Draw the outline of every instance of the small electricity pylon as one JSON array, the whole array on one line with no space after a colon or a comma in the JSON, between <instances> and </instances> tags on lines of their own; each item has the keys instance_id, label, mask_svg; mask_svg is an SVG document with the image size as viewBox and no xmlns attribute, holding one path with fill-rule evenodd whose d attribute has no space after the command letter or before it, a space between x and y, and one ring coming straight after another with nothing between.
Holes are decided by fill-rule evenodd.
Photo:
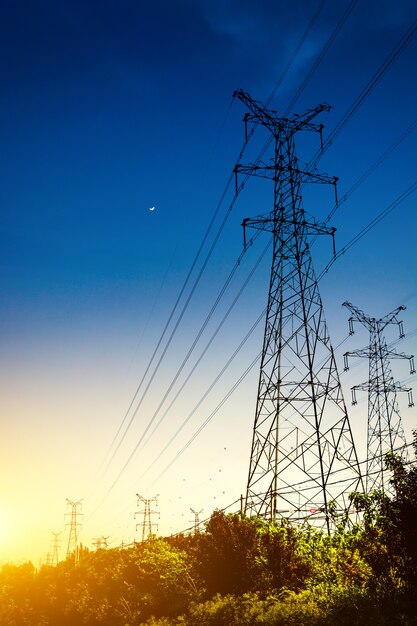
<instances>
[{"instance_id":1,"label":"small electricity pylon","mask_svg":"<svg viewBox=\"0 0 417 626\"><path fill-rule=\"evenodd\" d=\"M108 547L108 542L109 536L100 536L102 537L93 539L93 544L97 550L102 549L107 549Z\"/></svg>"},{"instance_id":2,"label":"small electricity pylon","mask_svg":"<svg viewBox=\"0 0 417 626\"><path fill-rule=\"evenodd\" d=\"M71 506L71 511L66 513L66 516L70 515L70 521L65 525L70 527L68 545L67 550L66 559L72 559L76 565L79 560L78 535L79 534L78 529L81 528L81 524L76 519L83 515L78 509L81 505L82 501L73 502L67 498L67 505Z\"/></svg>"},{"instance_id":3,"label":"small electricity pylon","mask_svg":"<svg viewBox=\"0 0 417 626\"><path fill-rule=\"evenodd\" d=\"M194 515L194 534L198 534L200 531L200 519L199 517L200 515L203 511L203 509L199 510L201 511L196 511L192 508L190 506L190 510Z\"/></svg>"},{"instance_id":4,"label":"small electricity pylon","mask_svg":"<svg viewBox=\"0 0 417 626\"><path fill-rule=\"evenodd\" d=\"M274 141L274 156L271 163L236 164L236 187L238 191L238 173L272 179L274 186L274 203L272 212L243 220L245 247L246 243L245 228L249 227L271 232L273 237L273 252L262 356L244 513L272 519L284 517L301 524L307 519L313 525L330 531L334 518L353 512L348 495L361 485L361 474L333 351L330 341L308 242L308 236L334 235L335 229L306 216L302 203L301 186L307 183L325 183L336 187L337 178L304 170L299 166L295 151L295 136L300 131L322 132L323 126L312 122L320 112L330 110L329 105L323 104L291 119L278 117L275 111L267 109L240 89L233 94L250 109L244 118L246 130L248 123L262 125L271 134Z\"/></svg>"},{"instance_id":5,"label":"small electricity pylon","mask_svg":"<svg viewBox=\"0 0 417 626\"><path fill-rule=\"evenodd\" d=\"M143 521L137 524L136 525L136 531L140 526L142 529L142 542L146 541L148 538L152 537L153 533L153 525L158 531L158 524L152 523L151 516L154 515L160 515L158 511L151 510L151 505L154 501L157 507L157 499L159 494L149 499L145 498L139 494L136 494L138 501L137 505L144 504L144 510L135 512L134 516L139 515L139 514L143 515Z\"/></svg>"},{"instance_id":6,"label":"small electricity pylon","mask_svg":"<svg viewBox=\"0 0 417 626\"><path fill-rule=\"evenodd\" d=\"M383 332L389 324L397 324L399 329L399 338L404 337L402 322L398 319L398 315L405 307L401 306L380 319L372 318L349 302L342 303L352 314L349 320L349 335L354 334L354 322L360 322L370 333L369 347L344 353L344 367L345 371L349 369L348 357L366 357L369 361L369 380L352 388L352 404L357 404L356 390L368 391L367 459L365 488L368 493L372 490L379 489L388 494L392 494L392 487L389 482L390 472L386 469L384 459L388 451L399 455L406 461L407 453L406 441L398 406L397 397L397 392L408 392L408 407L414 406L411 388L405 387L394 381L390 364L390 359L409 359L411 374L415 373L414 360L413 356L397 352L388 346Z\"/></svg>"},{"instance_id":7,"label":"small electricity pylon","mask_svg":"<svg viewBox=\"0 0 417 626\"><path fill-rule=\"evenodd\" d=\"M60 546L61 532L53 532L52 530L52 549L51 564L52 566L56 566L58 564L59 560L59 550Z\"/></svg>"}]
</instances>

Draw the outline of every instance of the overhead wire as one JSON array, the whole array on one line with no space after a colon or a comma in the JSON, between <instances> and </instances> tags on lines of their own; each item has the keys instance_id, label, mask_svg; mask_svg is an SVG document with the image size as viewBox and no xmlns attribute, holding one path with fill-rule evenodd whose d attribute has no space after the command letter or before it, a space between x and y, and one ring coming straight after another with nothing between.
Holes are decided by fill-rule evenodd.
<instances>
[{"instance_id":1,"label":"overhead wire","mask_svg":"<svg viewBox=\"0 0 417 626\"><path fill-rule=\"evenodd\" d=\"M135 391L131 401L120 425L111 443L109 450L112 449L126 421L146 378L169 327L196 266L210 233L233 178L232 172L227 181L219 201L217 205L195 256L168 318L141 379ZM134 418L135 413L131 418L106 467L106 471L114 458L125 438L129 430ZM187 307L183 307L182 317ZM149 387L149 383L145 390L145 394ZM171 333L171 337L169 341L172 340L173 333ZM161 359L156 367L158 369ZM143 396L140 403L140 405L143 400ZM189 302L190 298L188 298L187 303Z\"/></svg>"},{"instance_id":2,"label":"overhead wire","mask_svg":"<svg viewBox=\"0 0 417 626\"><path fill-rule=\"evenodd\" d=\"M417 18L410 26L390 53L361 92L353 102L347 111L323 143L323 151L329 147L344 128L354 114L364 102L380 82L387 71L409 44L416 33L417 29ZM320 149L313 158L309 165L316 163L321 156L322 150Z\"/></svg>"},{"instance_id":3,"label":"overhead wire","mask_svg":"<svg viewBox=\"0 0 417 626\"><path fill-rule=\"evenodd\" d=\"M157 408L148 422L147 425L139 438L118 475L112 487L113 488L118 481L125 470L132 460L135 455L156 418L160 410L172 389L174 385L191 355L197 343L205 329L232 278L240 264L244 251L239 257L221 290L215 302L205 320L202 326L198 332L181 365L177 371L168 388L161 400ZM135 410L134 414L135 416L140 405ZM165 352L163 352L161 358L164 356ZM167 416L165 413L163 417ZM162 421L161 419L158 426Z\"/></svg>"},{"instance_id":4,"label":"overhead wire","mask_svg":"<svg viewBox=\"0 0 417 626\"><path fill-rule=\"evenodd\" d=\"M343 201L346 201L348 196L350 196L375 170L387 157L405 138L417 126L417 120L416 118L403 132L365 172L354 184L344 196ZM337 256L341 255L375 226L390 212L409 196L415 189L417 182L412 187L407 190L388 207L355 236L339 253ZM318 277L318 282L335 261L334 257ZM340 345L346 341L347 337L334 349L337 350ZM162 454L169 446L165 446L164 450L158 456L158 460Z\"/></svg>"},{"instance_id":5,"label":"overhead wire","mask_svg":"<svg viewBox=\"0 0 417 626\"><path fill-rule=\"evenodd\" d=\"M151 437L156 431L163 420L167 415L180 395L194 373L223 326L252 278L255 272L258 268L266 253L271 248L271 241L269 241L263 250L261 254L252 268L244 283L242 285L211 336L200 355L196 361L168 406L153 430L149 437L143 444L146 445ZM254 237L251 242L256 238Z\"/></svg>"},{"instance_id":6,"label":"overhead wire","mask_svg":"<svg viewBox=\"0 0 417 626\"><path fill-rule=\"evenodd\" d=\"M237 388L259 359L261 353L260 352L222 400L212 412L205 421L172 460L157 477L153 482L152 485L160 479L171 467L182 455L210 421L217 413L230 396ZM351 247L383 218L379 217L377 221L373 220L366 228L362 230L360 234L352 239L345 251ZM408 190L402 195L388 207L390 211L397 207L401 202L405 200L411 192ZM265 310L264 310L251 329L248 334L252 333L257 325L265 314ZM328 266L330 268L339 257L334 257L332 261ZM326 272L322 272L317 279L318 283ZM340 345L346 341L347 337L340 342ZM417 182L412 186L415 187L414 192L417 188ZM245 342L249 336L245 336ZM164 451L168 446L168 444L164 449Z\"/></svg>"},{"instance_id":7,"label":"overhead wire","mask_svg":"<svg viewBox=\"0 0 417 626\"><path fill-rule=\"evenodd\" d=\"M231 503L217 510L225 512L237 504L241 504L243 496L240 496ZM308 481L306 480L291 485L291 489L298 489L303 487ZM352 479L341 479L328 483L328 486L332 486L340 484L344 482L348 482ZM407 443L399 448L394 449L394 452L402 451L405 448L413 447L415 443L411 442L412 443ZM178 536L194 530L194 525L175 534L174 536ZM403 462L404 466L415 466L417 461L408 461L404 460ZM211 515L200 522L200 526L204 525L211 519ZM368 463L369 459L365 459L358 462L358 465L363 465ZM372 458L376 459L385 458L386 454L380 454ZM343 468L333 471L334 474L344 471ZM378 473L379 470L375 470L369 473L370 476ZM242 513L240 506L239 509L236 513ZM266 496L266 493L261 493L260 496Z\"/></svg>"},{"instance_id":8,"label":"overhead wire","mask_svg":"<svg viewBox=\"0 0 417 626\"><path fill-rule=\"evenodd\" d=\"M275 97L276 93L283 83L294 61L311 31L317 20L327 0L321 0L315 12L311 18L304 32L292 54L279 78L274 87L274 88L265 103L265 106L268 106L273 99Z\"/></svg>"},{"instance_id":9,"label":"overhead wire","mask_svg":"<svg viewBox=\"0 0 417 626\"><path fill-rule=\"evenodd\" d=\"M411 123L390 145L358 179L339 200L339 202L335 204L325 221L326 225L333 216L342 203L346 201L363 183L377 168L402 142L417 126L417 117Z\"/></svg>"},{"instance_id":10,"label":"overhead wire","mask_svg":"<svg viewBox=\"0 0 417 626\"><path fill-rule=\"evenodd\" d=\"M341 30L352 12L358 0L351 0L351 1L340 19L336 27L322 48L313 65L290 102L285 112L284 117L290 112L303 91L317 69Z\"/></svg>"},{"instance_id":11,"label":"overhead wire","mask_svg":"<svg viewBox=\"0 0 417 626\"><path fill-rule=\"evenodd\" d=\"M150 368L152 362L166 332L166 330L171 320L178 305L178 303L185 289L185 287L194 268L202 248L204 244L201 244L200 248L193 264L192 268L189 273L178 298L174 308L172 314L169 319L155 350L150 363L136 391L133 399L130 405L123 422L116 435L115 436L115 441L120 433L121 428L125 422L130 411L141 387L143 383L144 379ZM344 15L341 22L340 21L338 25L335 30L335 34L328 41L325 47L319 56L318 63L315 63L315 70L330 46L338 32L343 25L354 6L355 1L349 5L348 11ZM124 434L119 442L119 443L111 458L110 464L114 457L126 435L139 408L141 401L140 401L138 406L137 406L133 415L132 415ZM169 346L170 340L168 340L168 343L156 367L157 370ZM156 373L155 370L153 375L145 390L145 395ZM179 320L176 325L173 332L175 332L182 318L184 311L183 307L183 312L180 316ZM241 185L238 191L240 192L247 180L248 175ZM236 198L237 194L236 193L232 202L228 212L231 210ZM194 292L194 289L187 300L185 307L187 306ZM229 188L232 177L232 174L229 178L226 188ZM265 148L258 157L258 159L262 158L263 154L266 150L267 146ZM239 158L243 152L246 146L248 137L242 149ZM202 273L201 271L195 285L198 284L199 279ZM320 11L324 3L320 3L319 10ZM207 263L205 263L202 269L203 272L205 268ZM118 479L117 479L111 488L113 488ZM210 225L214 222L214 216ZM222 197L221 203L226 192L226 191ZM206 234L206 238L208 235L209 228ZM208 262L209 257L205 260ZM305 81L305 85L309 81ZM211 251L214 249L212 245ZM221 226L220 231L221 233L222 228ZM211 252L208 253L210 257ZM149 424L147 429L149 431ZM299 90L300 94L302 92ZM218 206L219 209L220 202ZM225 222L224 219L223 226ZM217 237L215 241L217 241ZM172 339L172 333L171 336Z\"/></svg>"},{"instance_id":12,"label":"overhead wire","mask_svg":"<svg viewBox=\"0 0 417 626\"><path fill-rule=\"evenodd\" d=\"M222 195L211 220L199 249L195 257L189 272L187 276L158 342L130 404L111 444L109 450L113 448L117 439L141 388L163 339L181 298L203 248L215 219L232 180L233 174L231 174L226 184L225 190ZM310 32L318 18L319 15L327 0L321 0L316 12L314 13L294 51L269 97L267 102L269 103L273 98L276 92L281 85L300 50ZM133 420L131 419L118 445L111 458L109 463L112 462L121 444L125 438ZM253 127L245 140L245 141L239 154L238 161L242 158L243 153L254 131Z\"/></svg>"},{"instance_id":13,"label":"overhead wire","mask_svg":"<svg viewBox=\"0 0 417 626\"><path fill-rule=\"evenodd\" d=\"M363 229L333 258L319 276L317 280L319 281L323 276L326 273L336 260L358 241L383 219L387 214L393 210L413 192L417 189L417 181L413 185L390 205ZM197 435L201 432L202 428L200 428L195 435L175 459L176 460L194 440ZM221 407L224 402L222 402L210 416L210 419L204 424L208 423ZM259 354L252 366L255 364L259 357ZM243 378L239 378L239 385ZM251 367L248 371L247 369L245 375L250 371ZM231 397L229 393L226 398ZM191 415L187 419L187 421L190 419ZM178 431L175 436L180 433ZM129 459L129 463L131 459L133 455ZM235 390L236 386L232 389ZM136 447L134 453L135 453L137 448ZM371 168L373 172L374 168ZM163 451L167 449L165 447Z\"/></svg>"},{"instance_id":14,"label":"overhead wire","mask_svg":"<svg viewBox=\"0 0 417 626\"><path fill-rule=\"evenodd\" d=\"M188 448L207 425L223 406L238 387L247 375L258 361L262 353L263 352L259 352L250 364L217 406L215 408L192 436L171 461L164 469L154 480L151 484L155 484L172 466ZM255 323L257 326L264 316L265 312L264 310ZM249 337L249 333L245 337L244 341L246 342ZM223 369L227 368L229 361L226 365ZM251 329L250 334L253 332ZM240 349L239 345L238 349Z\"/></svg>"},{"instance_id":15,"label":"overhead wire","mask_svg":"<svg viewBox=\"0 0 417 626\"><path fill-rule=\"evenodd\" d=\"M410 186L392 202L370 222L363 228L346 244L342 247L325 267L319 275L319 279L323 277L328 271L332 265L371 230L390 213L396 208L412 194L417 190L417 180Z\"/></svg>"},{"instance_id":16,"label":"overhead wire","mask_svg":"<svg viewBox=\"0 0 417 626\"><path fill-rule=\"evenodd\" d=\"M349 111L339 123L327 140L325 145L330 145L334 139L344 127L351 116L380 80L385 72L409 42L414 34L417 27L417 20L416 20L374 76L372 80L357 99ZM110 447L112 448L125 422L158 350L187 284L216 217L232 179L232 173L228 180L224 191L195 258L158 343L130 404L123 420ZM288 108L290 110L309 81L355 6L357 0L352 0L330 37L321 51L309 73L295 95ZM270 102L284 79L289 69L315 22L325 3L322 1L310 22L272 93L268 101ZM110 462L112 461L127 433L134 418L133 416L113 455ZM247 143L249 136L241 151L239 159Z\"/></svg>"},{"instance_id":17,"label":"overhead wire","mask_svg":"<svg viewBox=\"0 0 417 626\"><path fill-rule=\"evenodd\" d=\"M150 310L144 325L140 336L135 349L135 353L137 352L141 343L150 321L152 318L159 299L161 293L164 287L174 259L178 246L176 246L172 255L169 262L164 274L158 290L155 296ZM115 436L104 457L102 465L105 464L111 451L115 441L119 434L126 418L126 414L118 429ZM127 412L128 413L130 406Z\"/></svg>"},{"instance_id":18,"label":"overhead wire","mask_svg":"<svg viewBox=\"0 0 417 626\"><path fill-rule=\"evenodd\" d=\"M213 245L197 278L196 282L170 337L151 377L139 402L115 451L110 460L111 463L125 438L131 426L139 408L157 372L181 320L191 298L200 279L227 219L227 216L223 222L215 238ZM325 3L325 0L319 3L319 5L312 17L285 69L269 98L268 103L272 100L278 88L284 79L308 35L315 23ZM343 17L336 27L332 35L319 55L320 57L315 64L315 70L325 55L345 22L353 7L357 0L353 0L350 4L351 8ZM250 176L248 173L242 181L234 196L227 212L226 216L230 213L236 201L237 197L244 187ZM146 376L150 368L149 364L136 391L125 417L124 421L126 420ZM246 137L238 158L237 162L239 162L254 131L254 126ZM159 347L163 337L175 311L173 312L169 319L158 344L151 358L152 363L155 355ZM227 182L225 190L217 207L218 211L232 180L233 174L232 172ZM203 246L201 246L178 299L179 300L183 292ZM258 163L261 159L269 146L270 142L268 142L260 152L255 162ZM304 83L303 87L299 92L300 94L310 80L312 73ZM207 236L214 220L214 216L206 233ZM118 432L115 439L120 432L120 428ZM177 301L174 308L177 308Z\"/></svg>"},{"instance_id":19,"label":"overhead wire","mask_svg":"<svg viewBox=\"0 0 417 626\"><path fill-rule=\"evenodd\" d=\"M384 211L373 220L356 236L345 246L343 253L355 244L361 238L375 226L390 212L409 196L417 187L417 182L402 194ZM196 432L193 436L174 458L158 477L153 481L156 482L160 478L185 451L203 429L214 416L225 402L256 363L261 355L258 355L249 368L245 372L245 373L233 387L232 389L218 406L210 415L204 423ZM180 433L195 411L195 409L159 454L157 460L159 459L179 433ZM349 337L345 337L335 348L336 351ZM328 264L328 268L335 262L336 257ZM374 171L376 166L372 166L367 172ZM323 275L323 271L317 279L319 281ZM380 163L384 159L378 159L376 163ZM362 182L363 176L358 180ZM265 312L262 312L261 319ZM352 188L356 188L356 183ZM261 320L258 318L257 323ZM399 143L393 142L397 145ZM383 154L386 155L387 151Z\"/></svg>"}]
</instances>

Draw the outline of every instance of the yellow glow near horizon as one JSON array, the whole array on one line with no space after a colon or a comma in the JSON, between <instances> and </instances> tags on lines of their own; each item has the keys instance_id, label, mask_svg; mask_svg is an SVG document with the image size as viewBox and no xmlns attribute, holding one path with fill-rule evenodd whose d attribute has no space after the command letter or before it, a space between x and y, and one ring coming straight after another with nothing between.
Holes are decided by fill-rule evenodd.
<instances>
[{"instance_id":1,"label":"yellow glow near horizon","mask_svg":"<svg viewBox=\"0 0 417 626\"><path fill-rule=\"evenodd\" d=\"M12 521L12 517L9 511L2 505L0 508L0 544L3 548L10 541L11 537L13 524Z\"/></svg>"}]
</instances>

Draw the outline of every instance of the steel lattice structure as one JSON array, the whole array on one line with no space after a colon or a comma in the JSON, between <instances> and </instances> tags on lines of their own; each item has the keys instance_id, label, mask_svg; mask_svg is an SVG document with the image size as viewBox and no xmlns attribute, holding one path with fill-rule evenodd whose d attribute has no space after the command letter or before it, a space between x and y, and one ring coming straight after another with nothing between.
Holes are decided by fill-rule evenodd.
<instances>
[{"instance_id":1,"label":"steel lattice structure","mask_svg":"<svg viewBox=\"0 0 417 626\"><path fill-rule=\"evenodd\" d=\"M79 560L78 535L78 530L81 526L81 523L79 523L77 518L83 514L78 510L82 505L82 501L73 502L67 498L67 505L71 506L71 511L65 514L70 516L70 521L65 525L70 527L69 537L66 556L67 559L72 558L76 564Z\"/></svg>"},{"instance_id":2,"label":"steel lattice structure","mask_svg":"<svg viewBox=\"0 0 417 626\"><path fill-rule=\"evenodd\" d=\"M59 550L60 544L61 532L53 532L52 530L52 535L53 539L52 544L52 548L51 565L54 566L58 565L59 559Z\"/></svg>"},{"instance_id":3,"label":"steel lattice structure","mask_svg":"<svg viewBox=\"0 0 417 626\"><path fill-rule=\"evenodd\" d=\"M390 363L390 359L408 359L410 364L410 374L415 373L414 360L413 356L398 352L389 348L383 333L388 324L398 324L400 339L404 336L402 322L398 319L398 315L405 307L401 306L380 319L371 318L349 302L342 303L351 313L349 320L349 335L354 334L353 322L359 322L368 330L370 335L369 346L344 354L345 364L345 370L349 369L348 356L363 357L369 359L369 381L352 387L352 404L357 404L356 390L368 391L367 461L366 474L366 489L367 493L377 488L392 496L392 487L390 483L390 473L385 466L384 458L387 452L394 452L406 460L407 456L406 442L397 400L397 392L408 392L408 406L414 406L411 388L405 387L394 381Z\"/></svg>"},{"instance_id":4,"label":"steel lattice structure","mask_svg":"<svg viewBox=\"0 0 417 626\"><path fill-rule=\"evenodd\" d=\"M142 529L142 543L148 539L153 535L152 528L154 525L156 530L158 529L158 525L155 523L153 524L151 517L156 514L159 515L158 511L151 510L151 505L153 501L157 506L157 499L158 495L150 499L145 498L139 494L136 494L138 501L138 507L141 502L144 504L144 510L142 511L135 512L135 517L139 514L143 515L143 521L137 524L136 525L136 531L140 526Z\"/></svg>"},{"instance_id":5,"label":"steel lattice structure","mask_svg":"<svg viewBox=\"0 0 417 626\"><path fill-rule=\"evenodd\" d=\"M246 105L249 111L243 121L264 126L272 134L274 141L274 157L271 164L237 165L234 172L270 178L274 183L274 206L272 212L243 220L243 226L272 232L273 251L265 329L245 505L245 513L272 519L283 516L296 523L309 522L330 532L333 520L352 511L348 494L363 487L360 470L332 347L330 341L317 282L313 269L308 237L323 234L333 235L336 230L307 217L302 205L301 186L308 182L336 185L337 178L301 170L295 152L295 135L300 131L322 132L322 126L311 121L320 113L331 109L325 103L291 119L280 118L240 89L234 95Z\"/></svg>"},{"instance_id":6,"label":"steel lattice structure","mask_svg":"<svg viewBox=\"0 0 417 626\"><path fill-rule=\"evenodd\" d=\"M194 527L193 525L194 530L194 534L198 534L200 531L200 515L203 511L203 509L202 509L199 511L197 511L192 508L190 508L190 510L194 515Z\"/></svg>"}]
</instances>

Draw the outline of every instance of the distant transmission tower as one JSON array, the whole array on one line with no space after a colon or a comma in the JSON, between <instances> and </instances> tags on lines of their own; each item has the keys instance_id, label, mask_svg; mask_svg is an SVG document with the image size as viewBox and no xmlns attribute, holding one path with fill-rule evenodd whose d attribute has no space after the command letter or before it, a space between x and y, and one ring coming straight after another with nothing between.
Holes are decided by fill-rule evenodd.
<instances>
[{"instance_id":1,"label":"distant transmission tower","mask_svg":"<svg viewBox=\"0 0 417 626\"><path fill-rule=\"evenodd\" d=\"M71 506L71 511L66 513L67 516L70 516L70 521L65 525L70 527L68 544L66 556L67 559L71 559L77 564L79 560L78 531L81 526L81 522L78 522L78 518L83 514L78 510L81 505L81 500L74 502L67 498L67 505Z\"/></svg>"},{"instance_id":2,"label":"distant transmission tower","mask_svg":"<svg viewBox=\"0 0 417 626\"><path fill-rule=\"evenodd\" d=\"M409 408L414 406L411 388L404 387L393 379L390 363L391 359L408 359L410 364L410 373L415 374L414 360L413 356L399 353L388 347L383 331L390 324L398 324L400 338L404 337L402 322L398 319L398 315L405 307L401 306L380 319L371 318L349 302L344 302L343 306L347 307L352 314L349 320L349 335L354 334L354 322L360 322L370 333L369 347L344 354L345 370L349 369L348 356L363 357L369 359L369 381L352 387L352 404L357 404L356 390L368 391L368 416L366 492L379 488L388 494L393 492L389 480L391 475L385 467L384 458L387 452L394 452L400 455L403 459L407 458L406 441L398 406L397 397L397 392L407 392Z\"/></svg>"},{"instance_id":3,"label":"distant transmission tower","mask_svg":"<svg viewBox=\"0 0 417 626\"><path fill-rule=\"evenodd\" d=\"M152 523L151 516L154 515L159 515L158 511L151 510L151 505L154 501L157 507L157 501L158 495L150 499L145 498L139 494L136 494L138 499L138 507L141 502L144 506L144 510L142 511L135 512L135 517L140 514L143 515L143 521L136 525L136 531L140 526L142 529L142 542L146 541L149 538L153 535L153 525L158 531L158 526L156 523Z\"/></svg>"},{"instance_id":4,"label":"distant transmission tower","mask_svg":"<svg viewBox=\"0 0 417 626\"><path fill-rule=\"evenodd\" d=\"M53 566L56 566L58 564L59 560L59 550L60 546L61 532L52 532L52 548L51 563L49 563Z\"/></svg>"},{"instance_id":5,"label":"distant transmission tower","mask_svg":"<svg viewBox=\"0 0 417 626\"><path fill-rule=\"evenodd\" d=\"M101 536L101 537L93 539L93 544L96 548L97 550L102 549L107 549L108 547L108 542L109 536Z\"/></svg>"},{"instance_id":6,"label":"distant transmission tower","mask_svg":"<svg viewBox=\"0 0 417 626\"><path fill-rule=\"evenodd\" d=\"M291 119L282 118L240 90L233 94L246 105L249 111L243 121L264 126L274 137L274 157L271 162L235 166L236 179L239 173L272 179L274 183L274 204L272 212L243 220L245 246L245 227L272 232L273 252L262 357L245 504L245 513L272 519L282 516L299 523L308 518L309 522L330 532L334 517L353 511L347 495L356 490L362 482L355 447L322 305L307 238L311 235L333 235L335 230L306 215L302 206L301 186L307 183L324 183L336 186L337 178L300 169L295 152L295 134L300 131L321 132L323 127L311 122L319 113L331 109L325 103Z\"/></svg>"},{"instance_id":7,"label":"distant transmission tower","mask_svg":"<svg viewBox=\"0 0 417 626\"><path fill-rule=\"evenodd\" d=\"M200 519L199 517L200 515L203 511L203 509L199 510L201 511L196 511L192 508L190 508L190 510L194 515L194 534L198 534L200 531Z\"/></svg>"}]
</instances>

